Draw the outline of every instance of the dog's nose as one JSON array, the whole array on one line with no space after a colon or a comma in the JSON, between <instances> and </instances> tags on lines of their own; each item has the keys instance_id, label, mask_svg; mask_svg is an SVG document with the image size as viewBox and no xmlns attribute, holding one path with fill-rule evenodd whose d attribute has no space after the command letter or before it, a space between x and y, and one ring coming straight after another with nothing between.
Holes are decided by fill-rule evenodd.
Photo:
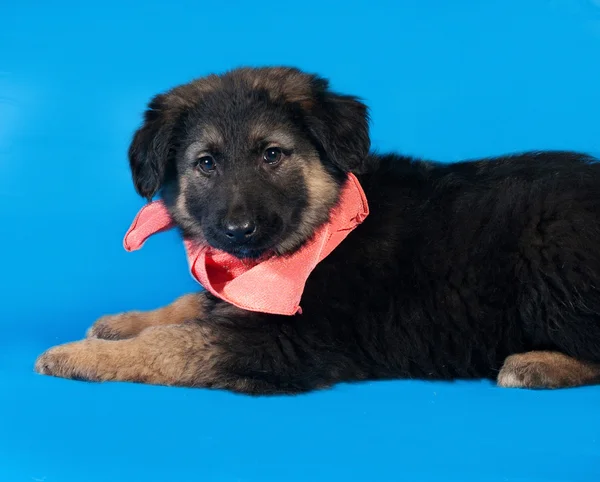
<instances>
[{"instance_id":1,"label":"dog's nose","mask_svg":"<svg viewBox=\"0 0 600 482\"><path fill-rule=\"evenodd\" d=\"M244 242L249 240L255 234L256 230L256 226L252 221L248 220L242 220L238 221L226 221L224 224L224 231L226 236L231 240L237 242Z\"/></svg>"}]
</instances>

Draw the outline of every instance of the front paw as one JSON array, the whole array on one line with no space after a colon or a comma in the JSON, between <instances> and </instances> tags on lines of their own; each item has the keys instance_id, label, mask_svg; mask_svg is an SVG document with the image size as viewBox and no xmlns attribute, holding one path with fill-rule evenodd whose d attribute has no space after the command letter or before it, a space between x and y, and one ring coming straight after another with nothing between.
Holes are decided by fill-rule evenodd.
<instances>
[{"instance_id":1,"label":"front paw","mask_svg":"<svg viewBox=\"0 0 600 482\"><path fill-rule=\"evenodd\" d=\"M99 381L96 371L97 365L93 351L88 348L85 341L72 343L56 346L48 350L38 357L35 364L35 371L40 374L79 380Z\"/></svg>"},{"instance_id":2,"label":"front paw","mask_svg":"<svg viewBox=\"0 0 600 482\"><path fill-rule=\"evenodd\" d=\"M86 333L86 338L95 338L109 340L119 340L134 337L142 331L143 327L141 321L141 313L133 311L114 315L107 315L98 319Z\"/></svg>"}]
</instances>

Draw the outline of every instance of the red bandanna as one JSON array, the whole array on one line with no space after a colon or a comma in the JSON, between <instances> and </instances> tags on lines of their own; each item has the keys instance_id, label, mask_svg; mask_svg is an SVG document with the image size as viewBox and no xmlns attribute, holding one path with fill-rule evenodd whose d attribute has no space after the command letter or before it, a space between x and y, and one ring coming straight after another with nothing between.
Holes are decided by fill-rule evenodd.
<instances>
[{"instance_id":1,"label":"red bandanna","mask_svg":"<svg viewBox=\"0 0 600 482\"><path fill-rule=\"evenodd\" d=\"M363 222L369 213L368 204L364 193L356 177L350 174L341 193L339 202L331 213L330 220L318 229L313 238L293 254L285 256L276 256L260 261L241 260L232 255L205 245L199 245L190 240L184 240L191 274L203 287L219 298L242 309L272 314L293 315L301 311L299 304L306 281L316 265L333 251L357 225ZM144 206L137 215L124 239L124 246L127 251L140 249L148 237L156 233L173 228L174 224L165 205L159 200Z\"/></svg>"}]
</instances>

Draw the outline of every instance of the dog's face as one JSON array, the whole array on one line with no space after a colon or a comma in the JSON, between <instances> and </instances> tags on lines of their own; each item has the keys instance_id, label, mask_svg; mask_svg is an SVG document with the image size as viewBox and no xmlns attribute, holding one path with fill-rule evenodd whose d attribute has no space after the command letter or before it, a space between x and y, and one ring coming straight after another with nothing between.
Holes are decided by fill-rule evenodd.
<instances>
[{"instance_id":1,"label":"dog's face","mask_svg":"<svg viewBox=\"0 0 600 482\"><path fill-rule=\"evenodd\" d=\"M288 68L236 69L221 76L210 76L176 88L153 99L145 116L145 123L136 133L130 148L130 163L136 190L147 199L160 191L174 219L186 236L242 258L256 258L268 253L287 254L300 247L328 217L339 196L340 189L348 172L360 172L366 169L369 141L366 107L355 98L332 93L323 79Z\"/></svg>"}]
</instances>

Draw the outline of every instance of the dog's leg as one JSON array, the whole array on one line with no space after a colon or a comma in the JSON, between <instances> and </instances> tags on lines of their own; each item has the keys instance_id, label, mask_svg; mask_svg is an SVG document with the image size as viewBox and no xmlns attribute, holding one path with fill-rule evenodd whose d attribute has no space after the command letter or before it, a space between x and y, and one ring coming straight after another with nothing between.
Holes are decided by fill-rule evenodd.
<instances>
[{"instance_id":1,"label":"dog's leg","mask_svg":"<svg viewBox=\"0 0 600 482\"><path fill-rule=\"evenodd\" d=\"M527 388L565 388L600 383L600 365L575 359L559 352L543 351L533 351L509 356L505 361L498 375L498 385L502 387Z\"/></svg>"},{"instance_id":2,"label":"dog's leg","mask_svg":"<svg viewBox=\"0 0 600 482\"><path fill-rule=\"evenodd\" d=\"M196 323L149 327L137 336L123 340L106 340L91 338L85 340L53 347L38 358L35 369L38 373L60 377L92 381L127 381L166 385L181 385L185 386L206 385L215 379L215 366L221 356L220 349L213 344L213 338L209 330Z\"/></svg>"},{"instance_id":3,"label":"dog's leg","mask_svg":"<svg viewBox=\"0 0 600 482\"><path fill-rule=\"evenodd\" d=\"M220 388L251 394L296 393L326 387L338 381L364 379L361 369L343 352L340 345L326 333L317 332L303 319L298 321L293 317L280 317L244 312L220 302L217 307L212 306L206 320L187 322L183 324L150 326L134 337L120 340L108 340L92 338L51 348L39 357L35 366L36 372L60 377L92 381L125 381L164 385Z\"/></svg>"},{"instance_id":4,"label":"dog's leg","mask_svg":"<svg viewBox=\"0 0 600 482\"><path fill-rule=\"evenodd\" d=\"M195 294L189 294L181 297L169 305L155 310L147 311L131 311L119 314L103 316L94 323L87 333L87 338L96 338L114 340L129 338L137 335L147 328L153 326L177 324L200 319L204 316L204 306L205 296L203 292Z\"/></svg>"}]
</instances>

